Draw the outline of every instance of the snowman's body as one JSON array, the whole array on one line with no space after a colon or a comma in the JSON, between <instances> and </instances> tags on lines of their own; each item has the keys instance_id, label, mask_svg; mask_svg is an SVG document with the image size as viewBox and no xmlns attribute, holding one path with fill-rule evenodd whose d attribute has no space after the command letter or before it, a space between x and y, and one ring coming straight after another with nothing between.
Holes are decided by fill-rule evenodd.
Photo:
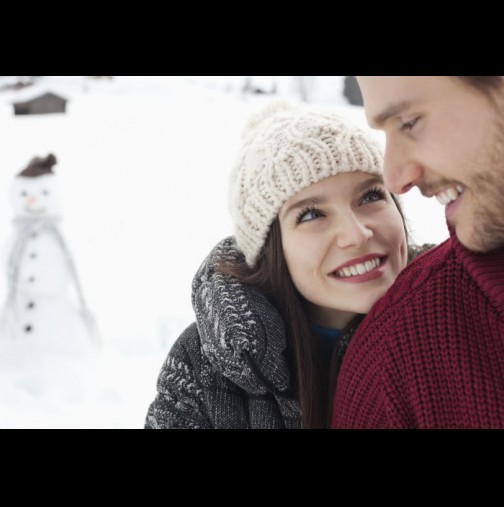
<instances>
[{"instance_id":1,"label":"snowman's body","mask_svg":"<svg viewBox=\"0 0 504 507\"><path fill-rule=\"evenodd\" d=\"M44 344L74 348L89 341L93 332L92 318L86 308L73 262L59 229L58 204L56 182L53 173L36 177L16 177L12 190L12 197L15 211L14 228L9 241L6 259L8 291L0 329L1 333L16 338L30 339Z\"/></svg>"}]
</instances>

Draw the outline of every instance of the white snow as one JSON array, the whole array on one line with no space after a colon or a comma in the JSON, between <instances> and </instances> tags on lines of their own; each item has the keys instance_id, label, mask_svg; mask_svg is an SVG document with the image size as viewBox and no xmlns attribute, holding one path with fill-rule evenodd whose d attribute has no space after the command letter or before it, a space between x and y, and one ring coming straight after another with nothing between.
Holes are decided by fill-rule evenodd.
<instances>
[{"instance_id":1,"label":"white snow","mask_svg":"<svg viewBox=\"0 0 504 507\"><path fill-rule=\"evenodd\" d=\"M119 77L97 80L82 77L45 77L28 90L0 92L0 129L2 140L0 156L0 242L4 241L12 227L8 189L12 179L32 158L53 152L59 160L55 168L62 196L62 231L74 258L88 304L96 318L103 344L100 349L91 346L77 354L69 348L40 343L0 340L0 428L142 428L148 406L155 396L157 375L172 343L194 319L190 299L191 279L213 245L233 232L227 206L227 188L229 174L239 147L239 133L247 117L268 102L280 98L298 101L296 80L286 77L276 78L278 95L245 95L240 91L245 77ZM416 241L440 243L448 236L441 205L411 192L403 199ZM363 109L347 105L341 95L342 77L316 77L309 81L312 104L345 115L367 129ZM50 90L69 99L66 114L14 116L12 103ZM0 302L4 301L6 289L5 272L0 272ZM267 88L274 78L254 78L255 82Z\"/></svg>"}]
</instances>

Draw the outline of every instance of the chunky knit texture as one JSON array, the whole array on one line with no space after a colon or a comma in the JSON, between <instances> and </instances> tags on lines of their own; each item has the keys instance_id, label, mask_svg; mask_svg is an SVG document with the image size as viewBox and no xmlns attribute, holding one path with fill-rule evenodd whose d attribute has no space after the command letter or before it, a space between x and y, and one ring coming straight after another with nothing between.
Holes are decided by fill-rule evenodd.
<instances>
[{"instance_id":1,"label":"chunky knit texture","mask_svg":"<svg viewBox=\"0 0 504 507\"><path fill-rule=\"evenodd\" d=\"M416 259L400 275L385 297L378 302L358 329L347 351L338 380L333 416L333 428L504 428L504 248L488 254L474 254L462 246L450 228L450 239Z\"/></svg>"},{"instance_id":2,"label":"chunky knit texture","mask_svg":"<svg viewBox=\"0 0 504 507\"><path fill-rule=\"evenodd\" d=\"M324 178L344 172L362 171L374 174L382 174L383 157L379 146L370 135L344 119L332 114L289 105L284 102L276 102L250 119L242 135L243 145L232 173L230 187L230 208L235 227L236 242L244 254L248 265L252 267L255 263L267 237L271 224L286 201L300 191Z\"/></svg>"},{"instance_id":3,"label":"chunky knit texture","mask_svg":"<svg viewBox=\"0 0 504 507\"><path fill-rule=\"evenodd\" d=\"M299 406L290 389L290 376L284 354L286 347L285 331L282 319L262 293L214 270L215 265L225 260L238 259L244 262L243 255L237 248L234 238L228 238L217 245L200 268L193 281L192 299L197 322L189 326L172 347L158 377L158 395L149 408L145 424L146 428L298 428L301 424Z\"/></svg>"}]
</instances>

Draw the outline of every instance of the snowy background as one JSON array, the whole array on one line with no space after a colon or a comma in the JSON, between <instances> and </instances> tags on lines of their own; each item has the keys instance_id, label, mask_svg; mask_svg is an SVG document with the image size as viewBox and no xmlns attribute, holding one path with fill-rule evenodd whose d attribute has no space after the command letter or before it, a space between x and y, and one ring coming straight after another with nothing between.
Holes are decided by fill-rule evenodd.
<instances>
[{"instance_id":1,"label":"snowy background","mask_svg":"<svg viewBox=\"0 0 504 507\"><path fill-rule=\"evenodd\" d=\"M59 161L55 168L62 196L62 230L75 260L88 304L96 317L102 340L101 347L90 347L78 354L32 342L14 342L0 339L0 428L142 428L149 403L154 399L157 375L172 343L194 319L190 299L191 278L214 244L233 233L227 207L228 176L240 145L240 131L248 116L276 98L300 102L299 81L292 77L254 77L253 85L268 90L276 83L276 95L243 93L244 77L118 77L103 79L75 77L41 77L34 85L21 90L4 89L0 95L0 244L8 237L12 216L8 189L13 178L34 157L54 153ZM448 236L441 205L421 197L415 189L402 199L415 241L439 243ZM349 105L343 95L343 77L309 77L305 91L311 105L344 115L367 129L363 108ZM12 102L30 99L48 90L69 99L66 114L14 116ZM0 272L0 302L4 301L6 290L5 272ZM0 85L10 84L9 78L0 78ZM382 142L381 133L374 133Z\"/></svg>"}]
</instances>

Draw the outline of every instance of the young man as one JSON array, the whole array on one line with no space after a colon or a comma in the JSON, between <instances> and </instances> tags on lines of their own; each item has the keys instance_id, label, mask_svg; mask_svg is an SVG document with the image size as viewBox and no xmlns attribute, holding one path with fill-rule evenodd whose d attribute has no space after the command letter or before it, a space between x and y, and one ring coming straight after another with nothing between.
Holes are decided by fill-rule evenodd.
<instances>
[{"instance_id":1,"label":"young man","mask_svg":"<svg viewBox=\"0 0 504 507\"><path fill-rule=\"evenodd\" d=\"M416 185L426 197L435 197L445 207L450 239L418 258L403 271L387 294L378 302L359 328L348 349L340 374L334 402L333 428L504 428L504 78L497 76L436 77L398 76L358 77L363 95L368 123L386 133L385 183L393 193L404 193Z\"/></svg>"}]
</instances>

